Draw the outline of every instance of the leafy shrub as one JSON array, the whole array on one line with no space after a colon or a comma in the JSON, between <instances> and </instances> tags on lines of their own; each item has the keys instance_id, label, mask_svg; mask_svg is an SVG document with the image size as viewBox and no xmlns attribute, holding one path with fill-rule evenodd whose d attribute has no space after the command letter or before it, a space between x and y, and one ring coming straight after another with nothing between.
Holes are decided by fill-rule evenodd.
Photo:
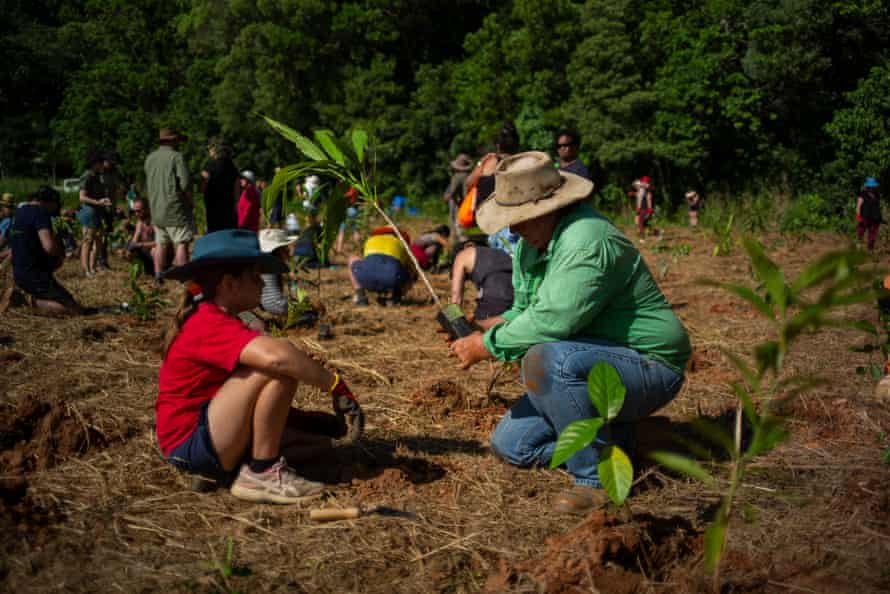
<instances>
[{"instance_id":1,"label":"leafy shrub","mask_svg":"<svg viewBox=\"0 0 890 594\"><path fill-rule=\"evenodd\" d=\"M780 229L784 233L801 233L828 229L833 228L837 217L829 203L819 194L812 193L798 196L784 213Z\"/></svg>"}]
</instances>

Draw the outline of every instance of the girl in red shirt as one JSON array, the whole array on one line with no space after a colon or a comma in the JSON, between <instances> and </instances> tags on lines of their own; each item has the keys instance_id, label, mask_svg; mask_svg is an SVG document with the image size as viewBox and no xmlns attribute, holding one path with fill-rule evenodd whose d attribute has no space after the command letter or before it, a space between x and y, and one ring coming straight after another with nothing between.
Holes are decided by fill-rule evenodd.
<instances>
[{"instance_id":1,"label":"girl in red shirt","mask_svg":"<svg viewBox=\"0 0 890 594\"><path fill-rule=\"evenodd\" d=\"M159 376L159 392L156 406L158 442L166 458L176 467L229 483L234 496L256 502L295 503L321 495L325 486L298 476L284 458L307 437L299 428L306 420L291 404L299 381L330 391L333 397L338 435L349 433L351 439L359 439L363 428L363 414L351 391L336 373L331 373L287 340L266 336L248 328L235 316L259 305L262 282L259 273L283 273L283 262L260 251L256 234L243 230L223 230L203 236L196 242L192 262L166 272L166 277L189 282L177 315L167 335L165 353ZM320 424L326 416L318 415Z\"/></svg>"}]
</instances>

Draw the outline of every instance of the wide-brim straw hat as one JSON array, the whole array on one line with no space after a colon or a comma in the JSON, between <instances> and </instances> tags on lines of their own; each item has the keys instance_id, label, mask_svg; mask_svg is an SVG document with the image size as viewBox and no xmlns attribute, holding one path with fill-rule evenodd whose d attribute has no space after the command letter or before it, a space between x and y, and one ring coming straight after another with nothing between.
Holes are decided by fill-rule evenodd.
<instances>
[{"instance_id":1,"label":"wide-brim straw hat","mask_svg":"<svg viewBox=\"0 0 890 594\"><path fill-rule=\"evenodd\" d=\"M189 138L181 134L174 128L165 127L160 129L159 134L159 141L187 141Z\"/></svg>"},{"instance_id":2,"label":"wide-brim straw hat","mask_svg":"<svg viewBox=\"0 0 890 594\"><path fill-rule=\"evenodd\" d=\"M495 171L495 191L478 206L476 217L479 228L487 234L492 234L506 227L545 215L588 197L593 190L594 184L586 178L556 169L550 157L545 152L531 151L509 156L501 161Z\"/></svg>"},{"instance_id":3,"label":"wide-brim straw hat","mask_svg":"<svg viewBox=\"0 0 890 594\"><path fill-rule=\"evenodd\" d=\"M696 200L698 197L698 195L696 191L689 191L685 193L685 198L690 201Z\"/></svg>"},{"instance_id":4,"label":"wide-brim straw hat","mask_svg":"<svg viewBox=\"0 0 890 594\"><path fill-rule=\"evenodd\" d=\"M209 265L253 263L257 265L261 273L281 274L288 271L287 265L274 255L261 251L256 234L250 231L241 229L228 229L210 233L201 237L196 241L191 261L184 265L173 268L163 273L164 278L182 281L190 280L198 270Z\"/></svg>"},{"instance_id":5,"label":"wide-brim straw hat","mask_svg":"<svg viewBox=\"0 0 890 594\"><path fill-rule=\"evenodd\" d=\"M450 166L453 170L461 172L470 171L473 166L473 162L471 158L466 154L460 153L454 160L450 162Z\"/></svg>"},{"instance_id":6,"label":"wide-brim straw hat","mask_svg":"<svg viewBox=\"0 0 890 594\"><path fill-rule=\"evenodd\" d=\"M260 250L265 253L272 253L278 248L292 245L297 241L297 237L288 236L286 230L273 228L271 229L264 229L259 232L259 242Z\"/></svg>"}]
</instances>

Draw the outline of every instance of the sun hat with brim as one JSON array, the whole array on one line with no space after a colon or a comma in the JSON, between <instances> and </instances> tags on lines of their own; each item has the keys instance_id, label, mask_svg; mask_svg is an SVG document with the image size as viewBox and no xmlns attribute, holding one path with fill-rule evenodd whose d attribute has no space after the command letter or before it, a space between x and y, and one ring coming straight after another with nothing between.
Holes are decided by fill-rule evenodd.
<instances>
[{"instance_id":1,"label":"sun hat with brim","mask_svg":"<svg viewBox=\"0 0 890 594\"><path fill-rule=\"evenodd\" d=\"M450 163L450 167L454 170L459 172L470 171L473 166L473 162L471 158L466 154L461 153Z\"/></svg>"},{"instance_id":2,"label":"sun hat with brim","mask_svg":"<svg viewBox=\"0 0 890 594\"><path fill-rule=\"evenodd\" d=\"M182 281L189 280L200 269L209 265L224 264L255 263L262 273L271 273L280 274L287 271L287 265L272 254L261 252L256 233L241 229L229 229L214 232L203 236L196 241L191 261L181 266L170 269L162 274L164 278Z\"/></svg>"},{"instance_id":3,"label":"sun hat with brim","mask_svg":"<svg viewBox=\"0 0 890 594\"><path fill-rule=\"evenodd\" d=\"M867 177L863 185L864 188L872 189L880 187L879 186L879 184L877 180L873 177Z\"/></svg>"},{"instance_id":4,"label":"sun hat with brim","mask_svg":"<svg viewBox=\"0 0 890 594\"><path fill-rule=\"evenodd\" d=\"M265 253L271 253L281 247L289 246L297 241L297 237L288 236L286 231L282 229L262 229L259 234L259 242L260 250Z\"/></svg>"},{"instance_id":5,"label":"sun hat with brim","mask_svg":"<svg viewBox=\"0 0 890 594\"><path fill-rule=\"evenodd\" d=\"M551 159L545 152L531 151L510 156L501 161L495 171L495 191L478 206L476 220L480 229L487 234L493 234L508 226L542 216L590 196L594 186L592 182L580 176L555 169Z\"/></svg>"}]
</instances>

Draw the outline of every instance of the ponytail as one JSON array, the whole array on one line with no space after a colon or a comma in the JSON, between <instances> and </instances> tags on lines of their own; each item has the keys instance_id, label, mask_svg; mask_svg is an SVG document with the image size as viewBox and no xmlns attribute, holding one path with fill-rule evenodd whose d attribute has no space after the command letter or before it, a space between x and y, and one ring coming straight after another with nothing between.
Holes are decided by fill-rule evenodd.
<instances>
[{"instance_id":1,"label":"ponytail","mask_svg":"<svg viewBox=\"0 0 890 594\"><path fill-rule=\"evenodd\" d=\"M170 347L187 319L197 310L198 303L204 299L203 291L200 286L193 282L188 282L185 286L184 290L180 298L176 314L169 324L165 333L163 354L165 358Z\"/></svg>"}]
</instances>

